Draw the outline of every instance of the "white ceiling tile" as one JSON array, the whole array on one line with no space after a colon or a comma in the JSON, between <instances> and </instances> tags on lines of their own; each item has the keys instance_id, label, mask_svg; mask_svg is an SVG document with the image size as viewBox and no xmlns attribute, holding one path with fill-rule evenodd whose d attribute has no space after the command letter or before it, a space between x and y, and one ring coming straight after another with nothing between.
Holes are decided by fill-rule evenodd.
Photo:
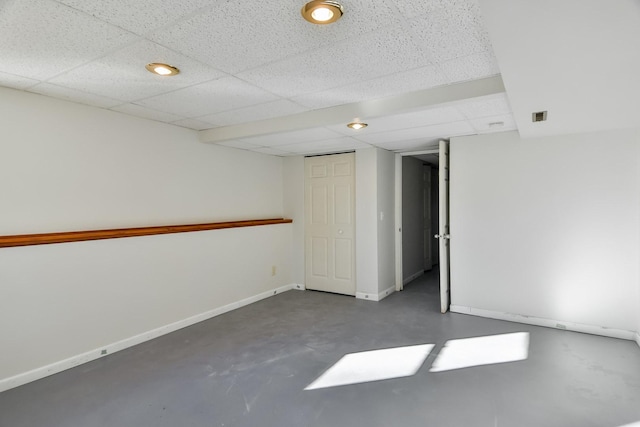
<instances>
[{"instance_id":1,"label":"white ceiling tile","mask_svg":"<svg viewBox=\"0 0 640 427\"><path fill-rule=\"evenodd\" d=\"M154 29L168 25L203 7L212 5L212 0L185 0L177 1L155 0L56 0L62 3L82 11L97 18L135 33L144 34Z\"/></svg>"},{"instance_id":2,"label":"white ceiling tile","mask_svg":"<svg viewBox=\"0 0 640 427\"><path fill-rule=\"evenodd\" d=\"M160 94L202 82L226 76L225 74L206 65L177 53L157 44L144 40L70 71L50 80L52 83L130 102ZM146 70L145 65L152 62L167 63L181 69L180 74L168 77L155 75Z\"/></svg>"},{"instance_id":3,"label":"white ceiling tile","mask_svg":"<svg viewBox=\"0 0 640 427\"><path fill-rule=\"evenodd\" d=\"M259 153L272 155L279 156L286 156L291 154L293 154L288 152L272 148L264 147L263 148L259 148L253 149L251 151Z\"/></svg>"},{"instance_id":4,"label":"white ceiling tile","mask_svg":"<svg viewBox=\"0 0 640 427\"><path fill-rule=\"evenodd\" d=\"M401 13L407 18L414 18L420 16L425 16L437 12L442 9L448 7L446 6L462 7L466 4L475 3L475 0L403 0L402 3L398 2L398 7Z\"/></svg>"},{"instance_id":5,"label":"white ceiling tile","mask_svg":"<svg viewBox=\"0 0 640 427\"><path fill-rule=\"evenodd\" d=\"M103 108L110 108L122 104L122 101L89 93L84 92L73 89L63 87L48 83L42 83L28 89L28 91L44 95L66 100Z\"/></svg>"},{"instance_id":6,"label":"white ceiling tile","mask_svg":"<svg viewBox=\"0 0 640 427\"><path fill-rule=\"evenodd\" d=\"M386 143L424 139L441 138L448 138L452 136L467 135L476 133L474 128L466 121L450 123L436 125L396 130L387 132L364 134L359 134L354 138L374 145L378 145Z\"/></svg>"},{"instance_id":7,"label":"white ceiling tile","mask_svg":"<svg viewBox=\"0 0 640 427\"><path fill-rule=\"evenodd\" d=\"M475 2L459 1L434 9L418 18L414 19L410 22L411 29L423 47L429 51L436 62L442 62L480 52L491 50L491 43L487 32L484 27L479 8Z\"/></svg>"},{"instance_id":8,"label":"white ceiling tile","mask_svg":"<svg viewBox=\"0 0 640 427\"><path fill-rule=\"evenodd\" d=\"M462 121L466 118L454 107L442 107L438 108L434 108L403 114L396 115L374 119L370 121L370 126L373 131L397 130L399 129L442 124Z\"/></svg>"},{"instance_id":9,"label":"white ceiling tile","mask_svg":"<svg viewBox=\"0 0 640 427\"><path fill-rule=\"evenodd\" d=\"M0 86L8 87L18 89L25 89L29 87L33 86L39 83L39 80L36 80L28 78L7 73L0 72Z\"/></svg>"},{"instance_id":10,"label":"white ceiling tile","mask_svg":"<svg viewBox=\"0 0 640 427\"><path fill-rule=\"evenodd\" d=\"M467 101L455 106L466 118L470 119L502 115L511 114L511 109L506 94L500 94L473 101Z\"/></svg>"},{"instance_id":11,"label":"white ceiling tile","mask_svg":"<svg viewBox=\"0 0 640 427\"><path fill-rule=\"evenodd\" d=\"M48 0L21 0L6 2L0 15L0 71L35 79L45 80L73 67L80 65L104 54L116 47L136 40L136 36L122 29L105 23L64 5Z\"/></svg>"},{"instance_id":12,"label":"white ceiling tile","mask_svg":"<svg viewBox=\"0 0 640 427\"><path fill-rule=\"evenodd\" d=\"M142 100L136 103L147 107L190 118L198 117L223 111L236 109L252 105L268 102L278 98L274 95L233 77L225 77L220 79L207 82Z\"/></svg>"},{"instance_id":13,"label":"white ceiling tile","mask_svg":"<svg viewBox=\"0 0 640 427\"><path fill-rule=\"evenodd\" d=\"M258 136L247 138L243 138L244 141L254 144L266 147L270 147L286 145L307 142L339 138L341 135L325 128L311 128L298 131Z\"/></svg>"},{"instance_id":14,"label":"white ceiling tile","mask_svg":"<svg viewBox=\"0 0 640 427\"><path fill-rule=\"evenodd\" d=\"M350 129L343 125L329 126L328 128L340 133L351 136L357 136L403 129L421 127L445 123L458 122L466 119L455 107L441 107L388 116L370 119L360 118L367 123L369 127L356 131Z\"/></svg>"},{"instance_id":15,"label":"white ceiling tile","mask_svg":"<svg viewBox=\"0 0 640 427\"><path fill-rule=\"evenodd\" d=\"M397 7L391 2L364 0L351 0L342 2L344 9L344 16L337 22L334 29L332 25L326 26L303 23L308 27L316 28L323 32L317 32L320 37L330 37L337 39L352 37L378 29L402 23L404 20L404 16L399 11ZM305 2L296 2L300 6Z\"/></svg>"},{"instance_id":16,"label":"white ceiling tile","mask_svg":"<svg viewBox=\"0 0 640 427\"><path fill-rule=\"evenodd\" d=\"M250 150L252 149L263 148L262 146L255 144L250 143L241 139L236 139L234 140L224 141L216 144L219 145L235 148L242 149Z\"/></svg>"},{"instance_id":17,"label":"white ceiling tile","mask_svg":"<svg viewBox=\"0 0 640 427\"><path fill-rule=\"evenodd\" d=\"M499 115L473 119L469 120L478 133L491 133L508 131L518 129L514 118L512 114L508 114L504 115ZM502 123L502 125L498 124Z\"/></svg>"},{"instance_id":18,"label":"white ceiling tile","mask_svg":"<svg viewBox=\"0 0 640 427\"><path fill-rule=\"evenodd\" d=\"M426 66L407 71L403 71L378 78L318 92L306 94L292 98L293 101L311 108L322 108L373 99L381 98L439 86L449 82L436 66Z\"/></svg>"},{"instance_id":19,"label":"white ceiling tile","mask_svg":"<svg viewBox=\"0 0 640 427\"><path fill-rule=\"evenodd\" d=\"M351 150L370 147L370 145L349 137L342 137L333 139L308 142L278 146L278 149L293 153L304 154L334 152L347 150Z\"/></svg>"},{"instance_id":20,"label":"white ceiling tile","mask_svg":"<svg viewBox=\"0 0 640 427\"><path fill-rule=\"evenodd\" d=\"M447 78L449 83L456 83L466 81L479 79L496 75L500 73L497 62L492 51L486 51L455 59L439 64L439 68Z\"/></svg>"},{"instance_id":21,"label":"white ceiling tile","mask_svg":"<svg viewBox=\"0 0 640 427\"><path fill-rule=\"evenodd\" d=\"M319 49L238 74L239 77L280 96L288 98L307 93L311 93L383 76L414 68L430 65L429 59L401 25L381 32L374 32L336 44L326 48Z\"/></svg>"},{"instance_id":22,"label":"white ceiling tile","mask_svg":"<svg viewBox=\"0 0 640 427\"><path fill-rule=\"evenodd\" d=\"M171 123L173 124L184 127L196 130L202 130L209 129L213 127L211 124L194 119L182 119L184 120L179 120Z\"/></svg>"},{"instance_id":23,"label":"white ceiling tile","mask_svg":"<svg viewBox=\"0 0 640 427\"><path fill-rule=\"evenodd\" d=\"M256 3L245 1L231 1L220 3L218 6L149 36L153 40L183 52L188 55L230 73L250 68L298 53L316 46L319 40L310 39L306 33L313 30L303 31L305 22L300 15L300 3L291 0L281 1L266 0L259 3L259 17L256 16Z\"/></svg>"},{"instance_id":24,"label":"white ceiling tile","mask_svg":"<svg viewBox=\"0 0 640 427\"><path fill-rule=\"evenodd\" d=\"M299 113L310 110L291 101L283 99L278 100L234 110L217 113L200 117L199 119L217 126L226 126L267 119Z\"/></svg>"},{"instance_id":25,"label":"white ceiling tile","mask_svg":"<svg viewBox=\"0 0 640 427\"><path fill-rule=\"evenodd\" d=\"M184 118L176 115L163 112L143 107L138 105L132 104L125 104L110 109L112 110L124 113L143 118L169 123L177 121Z\"/></svg>"},{"instance_id":26,"label":"white ceiling tile","mask_svg":"<svg viewBox=\"0 0 640 427\"><path fill-rule=\"evenodd\" d=\"M381 2L372 2L364 0L354 0L345 5L346 11L342 19L329 26L310 24L302 19L300 9L304 3L297 0L262 0L256 9L256 2L240 1L221 2L211 9L150 36L155 41L183 52L192 57L212 65L227 72L232 73L252 68L322 46L331 45L340 40L369 32L377 28L401 22L400 15L394 7Z\"/></svg>"}]
</instances>

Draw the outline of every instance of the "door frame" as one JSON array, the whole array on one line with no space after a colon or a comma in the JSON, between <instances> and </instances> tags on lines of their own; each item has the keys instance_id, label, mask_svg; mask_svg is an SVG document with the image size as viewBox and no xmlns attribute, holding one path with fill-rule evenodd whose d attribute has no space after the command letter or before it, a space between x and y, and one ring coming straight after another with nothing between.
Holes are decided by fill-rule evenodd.
<instances>
[{"instance_id":1,"label":"door frame","mask_svg":"<svg viewBox=\"0 0 640 427\"><path fill-rule=\"evenodd\" d=\"M395 158L396 165L395 172L395 225L396 235L395 239L396 257L395 261L396 269L396 290L399 291L403 290L403 275L402 230L402 157L429 154L439 154L439 147L422 150L408 152L396 153Z\"/></svg>"}]
</instances>

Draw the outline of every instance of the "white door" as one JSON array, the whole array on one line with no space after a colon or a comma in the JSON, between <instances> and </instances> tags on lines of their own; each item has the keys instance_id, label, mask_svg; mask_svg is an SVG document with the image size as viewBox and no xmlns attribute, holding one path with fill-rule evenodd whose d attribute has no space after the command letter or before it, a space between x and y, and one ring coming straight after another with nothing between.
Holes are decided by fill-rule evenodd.
<instances>
[{"instance_id":1,"label":"white door","mask_svg":"<svg viewBox=\"0 0 640 427\"><path fill-rule=\"evenodd\" d=\"M434 236L439 239L439 259L440 283L441 305L441 312L446 313L449 309L450 302L449 257L450 240L449 229L449 146L447 141L440 141L439 150L439 234Z\"/></svg>"},{"instance_id":2,"label":"white door","mask_svg":"<svg viewBox=\"0 0 640 427\"><path fill-rule=\"evenodd\" d=\"M432 241L431 234L432 236L431 221L431 167L427 165L423 165L423 231L424 245L423 254L424 258L423 265L424 270L428 271L432 269Z\"/></svg>"},{"instance_id":3,"label":"white door","mask_svg":"<svg viewBox=\"0 0 640 427\"><path fill-rule=\"evenodd\" d=\"M305 158L305 287L309 289L351 295L356 294L355 271L355 153L342 154Z\"/></svg>"}]
</instances>

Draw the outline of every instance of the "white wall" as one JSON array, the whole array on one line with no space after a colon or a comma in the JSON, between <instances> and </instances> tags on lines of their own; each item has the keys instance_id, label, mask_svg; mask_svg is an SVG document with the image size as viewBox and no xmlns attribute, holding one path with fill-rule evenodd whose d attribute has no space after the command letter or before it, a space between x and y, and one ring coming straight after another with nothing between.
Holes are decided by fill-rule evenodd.
<instances>
[{"instance_id":1,"label":"white wall","mask_svg":"<svg viewBox=\"0 0 640 427\"><path fill-rule=\"evenodd\" d=\"M389 151L381 149L377 149L377 203L378 221L377 232L378 240L377 244L378 254L378 292L382 296L386 296L385 292L391 293L395 288L395 154Z\"/></svg>"},{"instance_id":2,"label":"white wall","mask_svg":"<svg viewBox=\"0 0 640 427\"><path fill-rule=\"evenodd\" d=\"M197 142L197 132L104 110L7 89L0 89L0 188L2 217L0 235L204 222L223 220L281 217L283 213L282 159ZM0 249L0 373L0 381L201 313L290 284L291 225L272 226L38 246ZM277 266L278 274L271 276L271 265Z\"/></svg>"},{"instance_id":3,"label":"white wall","mask_svg":"<svg viewBox=\"0 0 640 427\"><path fill-rule=\"evenodd\" d=\"M377 234L378 230L377 219L377 153L375 148L368 148L356 150L356 280L357 296L362 298L364 294L377 295L378 291L378 239Z\"/></svg>"},{"instance_id":4,"label":"white wall","mask_svg":"<svg viewBox=\"0 0 640 427\"><path fill-rule=\"evenodd\" d=\"M638 181L640 136L637 130L599 133L521 140L516 132L455 138L451 142L451 260L452 304L495 312L518 314L566 322L631 331L638 329L639 229L639 204L640 186Z\"/></svg>"},{"instance_id":5,"label":"white wall","mask_svg":"<svg viewBox=\"0 0 640 427\"><path fill-rule=\"evenodd\" d=\"M357 298L376 300L382 299L395 290L395 155L388 151L376 148L368 148L356 150L356 264Z\"/></svg>"},{"instance_id":6,"label":"white wall","mask_svg":"<svg viewBox=\"0 0 640 427\"><path fill-rule=\"evenodd\" d=\"M304 203L305 181L304 156L283 157L284 217L293 219L292 230L292 252L291 257L292 263L291 270L293 284L305 284L305 218L304 211L305 207Z\"/></svg>"}]
</instances>

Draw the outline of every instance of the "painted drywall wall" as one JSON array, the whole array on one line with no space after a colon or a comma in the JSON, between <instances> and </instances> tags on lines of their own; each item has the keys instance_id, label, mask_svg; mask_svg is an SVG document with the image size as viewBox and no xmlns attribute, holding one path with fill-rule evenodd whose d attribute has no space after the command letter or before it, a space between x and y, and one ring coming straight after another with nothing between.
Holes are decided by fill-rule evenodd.
<instances>
[{"instance_id":1,"label":"painted drywall wall","mask_svg":"<svg viewBox=\"0 0 640 427\"><path fill-rule=\"evenodd\" d=\"M521 140L516 132L455 138L451 142L451 296L453 305L629 331L637 329L637 304L639 245L638 239L640 186L638 182L640 136L638 131L617 131Z\"/></svg>"},{"instance_id":2,"label":"painted drywall wall","mask_svg":"<svg viewBox=\"0 0 640 427\"><path fill-rule=\"evenodd\" d=\"M282 159L197 142L197 132L104 110L7 89L0 89L0 189L2 208L1 235L12 234L202 222L283 216ZM291 225L283 225L51 245L0 249L0 342L4 343L0 358L0 380L17 375L290 283ZM272 266L276 266L276 275L272 277Z\"/></svg>"},{"instance_id":3,"label":"painted drywall wall","mask_svg":"<svg viewBox=\"0 0 640 427\"><path fill-rule=\"evenodd\" d=\"M402 158L402 226L403 230L402 234L403 260L403 280L414 277L424 271L424 254L423 211L423 162L415 158L406 156Z\"/></svg>"},{"instance_id":4,"label":"painted drywall wall","mask_svg":"<svg viewBox=\"0 0 640 427\"><path fill-rule=\"evenodd\" d=\"M300 284L305 284L305 230L304 199L305 183L304 156L283 157L283 195L284 217L293 219L292 229L291 266L291 275L293 283Z\"/></svg>"},{"instance_id":5,"label":"painted drywall wall","mask_svg":"<svg viewBox=\"0 0 640 427\"><path fill-rule=\"evenodd\" d=\"M378 294L384 297L395 290L395 177L395 154L389 151L382 149L377 149L377 203L378 221L377 232L378 240L377 244L378 268Z\"/></svg>"},{"instance_id":6,"label":"painted drywall wall","mask_svg":"<svg viewBox=\"0 0 640 427\"><path fill-rule=\"evenodd\" d=\"M148 120L134 120L129 116L33 94L0 88L0 118L2 122L0 149L0 177L3 193L2 220L0 224L0 233L22 232L28 233L130 226L164 225L168 221L190 223L256 217L276 217L282 215L282 159L275 157L250 155L246 152L218 146L197 143L197 132Z\"/></svg>"},{"instance_id":7,"label":"painted drywall wall","mask_svg":"<svg viewBox=\"0 0 640 427\"><path fill-rule=\"evenodd\" d=\"M357 297L364 294L377 295L378 291L378 239L377 212L378 208L377 201L377 152L375 148L368 148L356 150L356 273L356 285Z\"/></svg>"}]
</instances>

